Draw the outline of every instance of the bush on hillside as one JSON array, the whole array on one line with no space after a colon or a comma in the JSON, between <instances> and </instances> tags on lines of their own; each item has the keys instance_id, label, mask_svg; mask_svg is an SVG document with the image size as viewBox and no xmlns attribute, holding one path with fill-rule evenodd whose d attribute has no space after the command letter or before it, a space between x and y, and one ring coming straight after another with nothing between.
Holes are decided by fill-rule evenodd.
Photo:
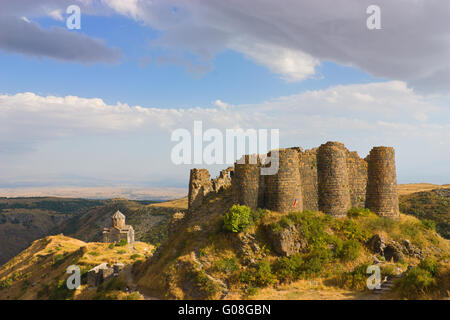
<instances>
[{"instance_id":1,"label":"bush on hillside","mask_svg":"<svg viewBox=\"0 0 450 320\"><path fill-rule=\"evenodd\" d=\"M253 287L265 287L272 284L276 281L276 276L272 273L272 269L269 261L265 260L260 260L257 265L241 272L239 276L240 282L245 283Z\"/></svg>"},{"instance_id":2,"label":"bush on hillside","mask_svg":"<svg viewBox=\"0 0 450 320\"><path fill-rule=\"evenodd\" d=\"M344 242L341 249L338 252L338 256L344 261L350 261L355 260L360 257L361 253L361 246L359 242L353 239Z\"/></svg>"},{"instance_id":3,"label":"bush on hillside","mask_svg":"<svg viewBox=\"0 0 450 320\"><path fill-rule=\"evenodd\" d=\"M233 205L225 216L223 222L223 229L230 232L236 232L234 233L240 232L246 229L251 223L251 211L249 207L240 205Z\"/></svg>"},{"instance_id":4,"label":"bush on hillside","mask_svg":"<svg viewBox=\"0 0 450 320\"><path fill-rule=\"evenodd\" d=\"M127 245L127 241L126 239L122 239L114 245L119 246L123 246Z\"/></svg>"},{"instance_id":5,"label":"bush on hillside","mask_svg":"<svg viewBox=\"0 0 450 320\"><path fill-rule=\"evenodd\" d=\"M348 211L348 216L351 217L355 217L355 218L363 216L370 216L374 214L368 209L366 208L361 208L355 207L357 208L353 208L349 210Z\"/></svg>"}]
</instances>

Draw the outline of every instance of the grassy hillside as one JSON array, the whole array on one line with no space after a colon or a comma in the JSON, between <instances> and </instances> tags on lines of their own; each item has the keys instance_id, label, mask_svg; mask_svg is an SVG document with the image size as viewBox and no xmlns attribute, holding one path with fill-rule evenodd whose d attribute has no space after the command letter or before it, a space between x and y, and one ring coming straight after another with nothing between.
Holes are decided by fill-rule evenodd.
<instances>
[{"instance_id":1,"label":"grassy hillside","mask_svg":"<svg viewBox=\"0 0 450 320\"><path fill-rule=\"evenodd\" d=\"M446 239L450 239L450 188L442 188L426 191L418 192L399 196L400 210L405 213L410 214L418 218L429 222L431 225L435 225L436 230Z\"/></svg>"},{"instance_id":2,"label":"grassy hillside","mask_svg":"<svg viewBox=\"0 0 450 320\"><path fill-rule=\"evenodd\" d=\"M135 239L139 241L143 241L158 245L167 235L167 225L169 220L173 214L181 208L172 206L169 204L162 205L137 201L132 201L124 199L114 199L108 201L102 206L94 208L81 215L78 215L66 221L59 227L58 231L84 241L101 241L103 227L111 227L111 216L115 211L120 210L126 217L127 224L133 225L135 231Z\"/></svg>"},{"instance_id":3,"label":"grassy hillside","mask_svg":"<svg viewBox=\"0 0 450 320\"><path fill-rule=\"evenodd\" d=\"M0 198L0 238L3 248L0 252L0 265L7 261L29 246L33 240L61 233L88 242L101 241L101 233L104 227L109 227L111 223L110 216L117 210L121 210L127 217L127 223L134 226L136 233L136 240L148 242L157 245L167 236L167 224L174 212L185 209L187 205L185 199L181 199L162 203L153 201L131 201L123 199L103 200L93 200L62 198Z\"/></svg>"},{"instance_id":4,"label":"grassy hillside","mask_svg":"<svg viewBox=\"0 0 450 320\"><path fill-rule=\"evenodd\" d=\"M57 229L60 224L74 216L81 214L94 207L104 205L105 201L95 200L73 199L45 197L46 198L0 198L0 241L2 244L2 249L0 252L0 265L8 260L30 245L32 241L53 233L58 231Z\"/></svg>"},{"instance_id":5,"label":"grassy hillside","mask_svg":"<svg viewBox=\"0 0 450 320\"><path fill-rule=\"evenodd\" d=\"M155 297L173 299L226 299L245 298L308 299L339 298L375 299L374 295L366 289L366 267L376 262L381 268L383 276L391 276L406 271L408 267L413 270L407 281L401 286L401 280L391 294L396 298L412 297L406 294L413 293L422 298L447 296L449 269L449 243L428 226L412 216L402 214L399 221L379 217L367 210L352 210L352 216L344 219L336 219L323 213L309 212L286 215L260 210L246 213L242 219L228 220L228 231L224 229L224 218L227 212L230 218L231 194L227 191L218 195L211 195L203 206L185 218L181 226L158 248L153 257L141 265L136 266L136 280L142 293ZM383 256L374 252L367 243L375 235L381 236L386 243L400 249L387 260L387 249ZM273 238L288 240L280 246L288 249L296 246L298 252L287 257L279 253L279 246ZM433 272L424 267L416 267L424 257L437 265ZM427 279L426 284L414 279L414 275L421 272L425 275L420 279ZM404 242L411 250L405 253Z\"/></svg>"},{"instance_id":6,"label":"grassy hillside","mask_svg":"<svg viewBox=\"0 0 450 320\"><path fill-rule=\"evenodd\" d=\"M140 299L140 295L136 293L130 297L125 288L131 284L126 282L132 264L145 259L150 256L154 246L138 242L133 245L114 246L104 243L88 243L61 235L56 236L50 236L34 241L32 245L7 263L0 267L0 299L78 299L113 298L122 299L133 298ZM104 262L112 263L117 262L125 263L126 267L121 276L110 281L107 297L104 292L106 287L92 288L87 288L86 281L86 272L93 267ZM75 291L67 289L65 283L67 279L66 268L70 265L78 265L82 272L82 286Z\"/></svg>"}]
</instances>

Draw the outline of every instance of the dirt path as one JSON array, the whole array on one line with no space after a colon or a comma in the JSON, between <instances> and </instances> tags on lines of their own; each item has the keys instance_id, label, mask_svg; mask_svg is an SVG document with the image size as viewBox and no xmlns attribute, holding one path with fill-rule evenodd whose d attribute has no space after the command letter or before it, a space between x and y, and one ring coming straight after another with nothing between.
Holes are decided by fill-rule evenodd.
<instances>
[{"instance_id":1,"label":"dirt path","mask_svg":"<svg viewBox=\"0 0 450 320\"><path fill-rule=\"evenodd\" d=\"M131 270L132 270L132 266L128 266L130 267L125 268L123 272L125 273L125 280L130 292L137 292L143 296L145 300L160 300L159 298L153 297L148 296L139 291L138 285L134 282L134 279Z\"/></svg>"}]
</instances>

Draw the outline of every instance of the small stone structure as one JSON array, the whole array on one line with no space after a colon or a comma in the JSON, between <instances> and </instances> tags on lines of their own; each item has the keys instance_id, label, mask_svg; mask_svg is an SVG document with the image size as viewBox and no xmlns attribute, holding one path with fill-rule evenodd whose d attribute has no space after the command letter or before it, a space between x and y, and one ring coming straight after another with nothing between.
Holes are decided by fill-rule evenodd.
<instances>
[{"instance_id":1,"label":"small stone structure","mask_svg":"<svg viewBox=\"0 0 450 320\"><path fill-rule=\"evenodd\" d=\"M120 241L123 239L127 241L130 244L134 243L134 228L130 225L126 225L126 217L118 210L112 216L112 228L104 228L103 233L103 242L108 243L115 243Z\"/></svg>"},{"instance_id":2,"label":"small stone structure","mask_svg":"<svg viewBox=\"0 0 450 320\"><path fill-rule=\"evenodd\" d=\"M117 263L110 267L107 263L104 263L99 265L88 271L87 276L87 282L89 287L98 287L106 281L113 277L118 275L124 268L124 264L120 263Z\"/></svg>"},{"instance_id":3,"label":"small stone structure","mask_svg":"<svg viewBox=\"0 0 450 320\"><path fill-rule=\"evenodd\" d=\"M230 168L226 169L227 174L211 180L207 169L192 169L190 174L189 193L189 211L193 211L203 203L203 199L210 193L218 192L217 187L212 187L218 179L227 180L221 186L221 190L231 187L234 203L246 205L252 208L265 208L276 211L283 212L310 210L315 211L320 210L328 214L339 217L346 216L348 209L353 207L368 208L379 215L397 218L399 213L394 149L389 147L374 147L366 159L360 158L356 152L350 152L341 142L328 142L317 148L304 151L300 148L279 149L279 171L273 175L261 175L261 168L269 165L255 155L244 157L245 161L235 162L234 171ZM257 161L250 161L251 157L256 157ZM271 151L265 159L270 159Z\"/></svg>"},{"instance_id":4,"label":"small stone structure","mask_svg":"<svg viewBox=\"0 0 450 320\"><path fill-rule=\"evenodd\" d=\"M112 277L113 277L114 273L114 269L111 267L109 267L107 263L104 263L99 265L88 271L87 278L87 282L89 287L97 287Z\"/></svg>"}]
</instances>

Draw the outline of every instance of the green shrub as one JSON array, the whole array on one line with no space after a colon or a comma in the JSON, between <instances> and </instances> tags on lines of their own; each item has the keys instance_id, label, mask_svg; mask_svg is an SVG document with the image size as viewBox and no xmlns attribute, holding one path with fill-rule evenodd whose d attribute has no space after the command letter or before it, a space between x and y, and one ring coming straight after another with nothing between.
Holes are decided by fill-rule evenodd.
<instances>
[{"instance_id":1,"label":"green shrub","mask_svg":"<svg viewBox=\"0 0 450 320\"><path fill-rule=\"evenodd\" d=\"M250 225L251 211L249 207L245 206L237 205L233 205L229 210L229 211L224 218L223 229L227 231L234 232L240 232L246 229Z\"/></svg>"},{"instance_id":2,"label":"green shrub","mask_svg":"<svg viewBox=\"0 0 450 320\"><path fill-rule=\"evenodd\" d=\"M385 276L390 277L395 276L397 274L396 269L394 265L389 264L381 267L381 272L382 278L387 277Z\"/></svg>"},{"instance_id":3,"label":"green shrub","mask_svg":"<svg viewBox=\"0 0 450 320\"><path fill-rule=\"evenodd\" d=\"M258 262L257 266L248 269L240 273L239 280L244 283L257 287L264 287L272 284L275 282L276 278L272 271L270 263L266 260L262 260Z\"/></svg>"},{"instance_id":4,"label":"green shrub","mask_svg":"<svg viewBox=\"0 0 450 320\"><path fill-rule=\"evenodd\" d=\"M109 249L113 249L115 246L112 242L108 247Z\"/></svg>"},{"instance_id":5,"label":"green shrub","mask_svg":"<svg viewBox=\"0 0 450 320\"><path fill-rule=\"evenodd\" d=\"M371 263L364 263L354 268L351 272L344 272L338 276L335 279L338 286L344 288L354 290L359 290L359 291L367 289L367 280L368 276L366 273L368 267Z\"/></svg>"},{"instance_id":6,"label":"green shrub","mask_svg":"<svg viewBox=\"0 0 450 320\"><path fill-rule=\"evenodd\" d=\"M5 289L10 287L12 283L13 282L11 278L5 278L4 280L0 281L0 289Z\"/></svg>"},{"instance_id":7,"label":"green shrub","mask_svg":"<svg viewBox=\"0 0 450 320\"><path fill-rule=\"evenodd\" d=\"M96 251L92 251L88 253L89 255L94 256L99 256L100 254L100 253Z\"/></svg>"},{"instance_id":8,"label":"green shrub","mask_svg":"<svg viewBox=\"0 0 450 320\"><path fill-rule=\"evenodd\" d=\"M349 217L353 217L370 216L374 214L368 209L366 208L361 208L355 207L357 208L353 208L348 211L348 215Z\"/></svg>"},{"instance_id":9,"label":"green shrub","mask_svg":"<svg viewBox=\"0 0 450 320\"><path fill-rule=\"evenodd\" d=\"M251 220L252 224L255 224L260 220L266 215L268 211L265 209L258 208L255 210L251 210Z\"/></svg>"},{"instance_id":10,"label":"green shrub","mask_svg":"<svg viewBox=\"0 0 450 320\"><path fill-rule=\"evenodd\" d=\"M127 245L127 241L126 239L122 239L114 245L119 246L123 246Z\"/></svg>"},{"instance_id":11,"label":"green shrub","mask_svg":"<svg viewBox=\"0 0 450 320\"><path fill-rule=\"evenodd\" d=\"M302 271L303 259L300 254L295 254L290 257L280 257L277 261L274 266L275 273L278 279L283 282L288 282L297 280L300 276Z\"/></svg>"},{"instance_id":12,"label":"green shrub","mask_svg":"<svg viewBox=\"0 0 450 320\"><path fill-rule=\"evenodd\" d=\"M403 297L410 298L414 299L431 292L437 288L437 281L430 272L420 267L414 267L408 271L406 275L396 283L398 285L400 293Z\"/></svg>"},{"instance_id":13,"label":"green shrub","mask_svg":"<svg viewBox=\"0 0 450 320\"><path fill-rule=\"evenodd\" d=\"M432 276L436 276L439 268L439 262L436 260L430 257L427 257L419 263L418 267L423 269L430 273Z\"/></svg>"},{"instance_id":14,"label":"green shrub","mask_svg":"<svg viewBox=\"0 0 450 320\"><path fill-rule=\"evenodd\" d=\"M352 219L344 219L338 226L338 230L343 234L345 238L357 240L362 242L368 240L368 239L370 235L368 231L363 229L363 228Z\"/></svg>"},{"instance_id":15,"label":"green shrub","mask_svg":"<svg viewBox=\"0 0 450 320\"><path fill-rule=\"evenodd\" d=\"M233 258L223 259L217 261L215 266L218 271L225 273L231 273L236 271L240 268L239 267L238 261L236 257L231 257Z\"/></svg>"},{"instance_id":16,"label":"green shrub","mask_svg":"<svg viewBox=\"0 0 450 320\"><path fill-rule=\"evenodd\" d=\"M421 219L422 224L428 229L432 230L436 230L436 222L432 220L426 219Z\"/></svg>"},{"instance_id":17,"label":"green shrub","mask_svg":"<svg viewBox=\"0 0 450 320\"><path fill-rule=\"evenodd\" d=\"M130 256L130 259L134 260L139 258L142 256L139 254L134 254Z\"/></svg>"},{"instance_id":18,"label":"green shrub","mask_svg":"<svg viewBox=\"0 0 450 320\"><path fill-rule=\"evenodd\" d=\"M359 242L353 239L349 240L348 240L343 243L342 247L338 253L339 258L340 258L344 261L348 261L355 260L360 257L361 251L361 246Z\"/></svg>"},{"instance_id":19,"label":"green shrub","mask_svg":"<svg viewBox=\"0 0 450 320\"><path fill-rule=\"evenodd\" d=\"M330 249L326 247L320 248L315 248L305 257L305 261L302 265L301 270L302 274L307 277L313 276L317 276L321 274L325 265L333 260L333 253Z\"/></svg>"}]
</instances>

